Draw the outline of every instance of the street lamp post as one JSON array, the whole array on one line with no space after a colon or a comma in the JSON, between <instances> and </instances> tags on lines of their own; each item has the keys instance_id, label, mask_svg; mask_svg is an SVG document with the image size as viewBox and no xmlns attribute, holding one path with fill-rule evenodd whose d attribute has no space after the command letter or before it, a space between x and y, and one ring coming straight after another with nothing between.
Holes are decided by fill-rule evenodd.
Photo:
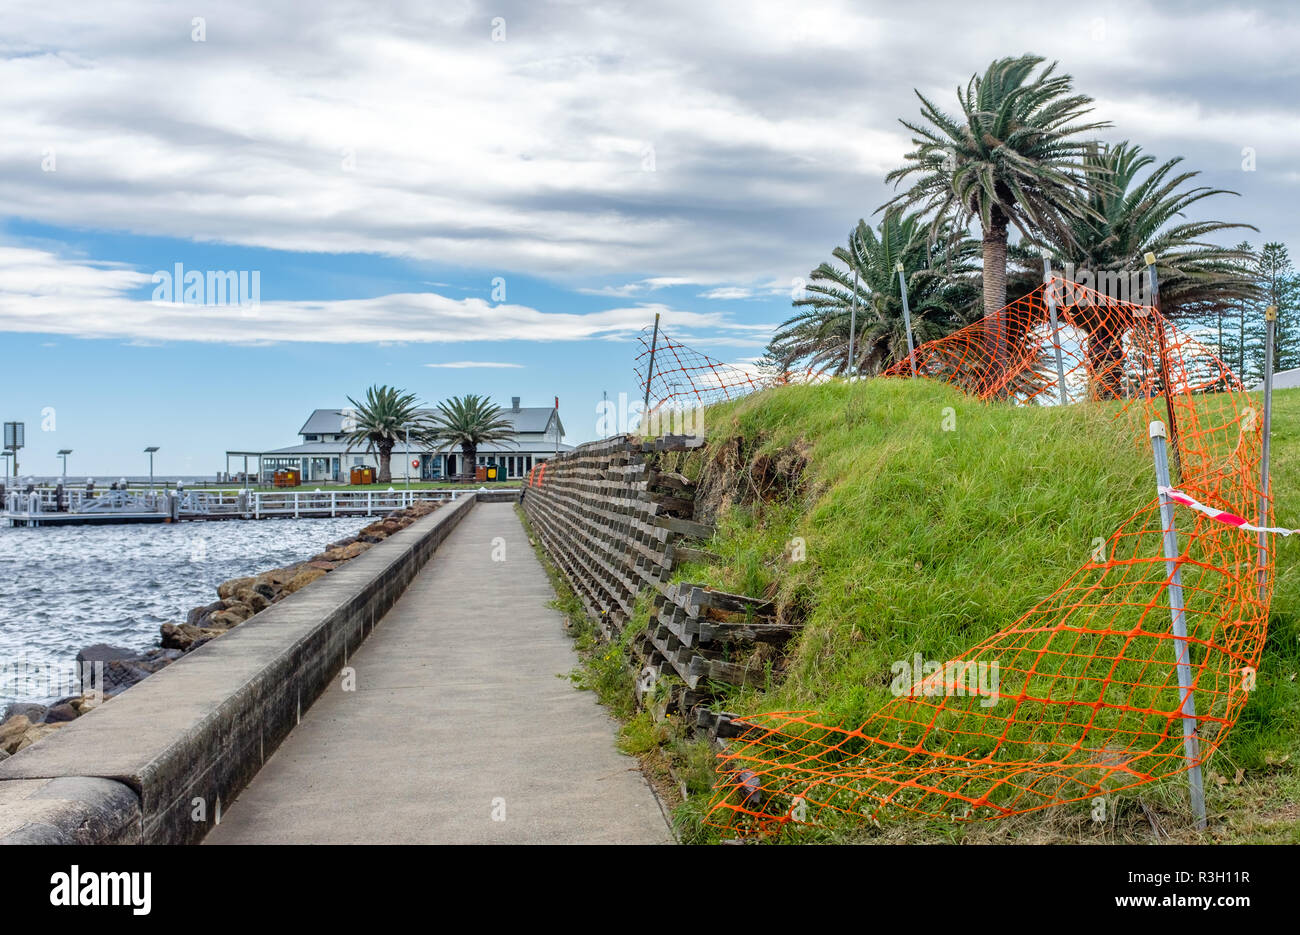
<instances>
[{"instance_id":1,"label":"street lamp post","mask_svg":"<svg viewBox=\"0 0 1300 935\"><path fill-rule=\"evenodd\" d=\"M3 426L3 447L6 452L6 456L12 457L12 467L13 475L16 479L18 472L18 460L17 453L19 449L25 446L25 423L16 422L5 422Z\"/></svg>"},{"instance_id":2,"label":"street lamp post","mask_svg":"<svg viewBox=\"0 0 1300 935\"><path fill-rule=\"evenodd\" d=\"M149 464L150 462L149 474L150 492L154 493L154 461L153 454L160 450L160 446L150 446L143 450L149 455Z\"/></svg>"}]
</instances>

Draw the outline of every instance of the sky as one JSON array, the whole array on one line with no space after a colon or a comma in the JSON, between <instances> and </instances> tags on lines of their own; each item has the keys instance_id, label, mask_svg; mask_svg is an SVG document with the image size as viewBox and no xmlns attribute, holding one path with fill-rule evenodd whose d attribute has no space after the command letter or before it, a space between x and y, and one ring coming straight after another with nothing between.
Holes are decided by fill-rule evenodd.
<instances>
[{"instance_id":1,"label":"sky","mask_svg":"<svg viewBox=\"0 0 1300 935\"><path fill-rule=\"evenodd\" d=\"M665 331L716 359L744 364L758 357L775 327L791 313L791 291L893 193L883 179L911 147L899 119L918 115L917 89L952 111L957 87L997 57L1031 52L1059 62L1111 126L1102 139L1135 141L1161 160L1182 155L1200 183L1240 193L1204 201L1198 215L1255 224L1250 240L1281 240L1300 253L1299 13L1290 4L1128 3L568 2L317 0L310 2L5 2L0 50L0 418L27 423L21 473L57 474L57 449L70 447L69 476L146 474L153 444L158 475L209 475L224 468L224 452L288 446L313 408L343 406L373 383L397 385L431 403L470 391L539 407L559 398L569 444L596 437L601 395L636 397L636 334L660 312ZM246 305L168 288L179 270L244 274Z\"/></svg>"}]
</instances>

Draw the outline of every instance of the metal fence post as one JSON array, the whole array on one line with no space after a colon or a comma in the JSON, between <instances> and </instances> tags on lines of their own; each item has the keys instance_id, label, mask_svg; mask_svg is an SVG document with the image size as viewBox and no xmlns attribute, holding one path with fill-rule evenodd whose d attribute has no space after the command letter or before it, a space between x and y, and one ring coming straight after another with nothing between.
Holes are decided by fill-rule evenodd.
<instances>
[{"instance_id":1,"label":"metal fence post","mask_svg":"<svg viewBox=\"0 0 1300 935\"><path fill-rule=\"evenodd\" d=\"M1182 474L1180 438L1168 366L1168 351L1165 333L1165 324L1161 311L1159 284L1156 266L1156 255L1149 251L1144 257L1144 261L1147 265L1152 301L1152 306L1155 311L1159 354L1159 369L1169 422L1170 439L1175 470L1181 481Z\"/></svg>"},{"instance_id":2,"label":"metal fence post","mask_svg":"<svg viewBox=\"0 0 1300 935\"><path fill-rule=\"evenodd\" d=\"M1185 757L1190 766L1188 772L1191 804L1198 831L1206 828L1205 800L1202 780L1190 657L1190 645L1187 640L1185 607L1179 560L1180 554L1174 516L1173 502L1165 491L1171 486L1165 441L1166 433L1164 424L1155 420L1149 427L1158 487L1164 551L1168 579L1167 589L1171 611L1180 699Z\"/></svg>"},{"instance_id":3,"label":"metal fence post","mask_svg":"<svg viewBox=\"0 0 1300 935\"><path fill-rule=\"evenodd\" d=\"M1068 399L1060 340L1060 335L1056 304L1056 297L1050 265L1050 251L1044 247L1042 253L1045 290L1055 356L1055 361L1058 378L1058 386L1060 401L1063 406L1068 404Z\"/></svg>"},{"instance_id":4,"label":"metal fence post","mask_svg":"<svg viewBox=\"0 0 1300 935\"><path fill-rule=\"evenodd\" d=\"M900 260L896 265L896 271L898 275L907 338L908 356L912 378L915 379L917 375L914 355L915 351L911 326L909 300L903 264Z\"/></svg>"},{"instance_id":5,"label":"metal fence post","mask_svg":"<svg viewBox=\"0 0 1300 935\"><path fill-rule=\"evenodd\" d=\"M647 372L646 385L643 404L643 420L648 411L652 382L654 371L655 356L657 348L657 340L660 318L660 313L656 313L655 318ZM557 421L557 437L558 435L558 419ZM557 438L557 452L558 450L558 436Z\"/></svg>"},{"instance_id":6,"label":"metal fence post","mask_svg":"<svg viewBox=\"0 0 1300 935\"><path fill-rule=\"evenodd\" d=\"M857 267L855 262L854 267L854 274L853 293L851 301L851 314L847 369L847 374L850 380L853 375L854 367L856 324L856 317L859 275ZM853 240L852 235L849 242L852 249ZM852 253L850 257L852 261Z\"/></svg>"},{"instance_id":7,"label":"metal fence post","mask_svg":"<svg viewBox=\"0 0 1300 935\"><path fill-rule=\"evenodd\" d=\"M1266 331L1266 354L1264 378L1264 405L1262 434L1259 527L1267 526L1267 511L1270 494L1270 446L1274 359L1274 347L1278 309L1276 305L1267 307L1265 311ZM1267 571L1267 534L1262 531L1258 533L1258 560L1259 599L1262 604L1266 597Z\"/></svg>"}]
</instances>

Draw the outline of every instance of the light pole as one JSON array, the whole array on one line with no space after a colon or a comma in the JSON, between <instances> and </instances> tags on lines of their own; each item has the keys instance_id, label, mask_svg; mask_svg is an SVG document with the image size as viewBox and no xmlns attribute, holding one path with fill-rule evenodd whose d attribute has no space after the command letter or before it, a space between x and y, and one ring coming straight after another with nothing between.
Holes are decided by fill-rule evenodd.
<instances>
[{"instance_id":1,"label":"light pole","mask_svg":"<svg viewBox=\"0 0 1300 935\"><path fill-rule=\"evenodd\" d=\"M149 455L150 470L149 468L150 486L150 492L153 493L154 482L153 478L154 474L154 461L153 454L160 450L160 446L150 446L143 451Z\"/></svg>"},{"instance_id":2,"label":"light pole","mask_svg":"<svg viewBox=\"0 0 1300 935\"><path fill-rule=\"evenodd\" d=\"M410 470L411 466L410 451L410 429L408 424L405 429L405 442L406 456L405 460L406 486L409 492L410 484Z\"/></svg>"},{"instance_id":3,"label":"light pole","mask_svg":"<svg viewBox=\"0 0 1300 935\"><path fill-rule=\"evenodd\" d=\"M72 449L61 449L56 453L62 460L62 482L66 487L67 463L67 456L72 453Z\"/></svg>"},{"instance_id":4,"label":"light pole","mask_svg":"<svg viewBox=\"0 0 1300 935\"><path fill-rule=\"evenodd\" d=\"M25 445L24 430L25 424L21 422L5 422L3 426L3 446L13 460L12 465L13 476L16 478L18 474L18 462L17 451Z\"/></svg>"}]
</instances>

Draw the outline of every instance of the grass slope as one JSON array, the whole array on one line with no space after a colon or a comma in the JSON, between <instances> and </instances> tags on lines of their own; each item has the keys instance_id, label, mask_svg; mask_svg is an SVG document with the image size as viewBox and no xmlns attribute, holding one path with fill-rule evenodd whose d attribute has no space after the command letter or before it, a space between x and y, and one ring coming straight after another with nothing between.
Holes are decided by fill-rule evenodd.
<instances>
[{"instance_id":1,"label":"grass slope","mask_svg":"<svg viewBox=\"0 0 1300 935\"><path fill-rule=\"evenodd\" d=\"M684 566L675 577L769 598L806 621L803 633L773 665L765 689L734 690L724 701L725 709L744 713L811 708L856 723L889 700L890 664L920 652L925 659L948 659L1012 622L1058 587L1116 527L1155 495L1150 453L1139 445L1140 414L1117 419L1113 409L1081 405L1065 409L986 405L932 381L875 380L777 389L707 410L705 451L677 456L672 466L692 477L707 477L731 439L744 438L740 475L794 450L808 459L798 490L773 500L740 497L722 509L711 550L723 556L721 564ZM1269 639L1256 690L1229 740L1208 767L1211 838L1221 841L1300 841L1300 682L1300 577L1293 572L1300 542L1278 538L1278 574ZM884 840L1195 840L1186 817L1184 782L1177 778L1122 794L1101 823L1082 804L995 822L954 825L905 820L851 835ZM624 731L626 749L670 760L689 792L677 813L684 838L710 841L714 833L698 823L712 788L711 758L703 743L643 712L631 718ZM1300 525L1300 391L1276 394L1273 480L1278 524ZM629 710L614 665L627 674L622 655L594 654L603 697L620 696L620 714Z\"/></svg>"}]
</instances>

